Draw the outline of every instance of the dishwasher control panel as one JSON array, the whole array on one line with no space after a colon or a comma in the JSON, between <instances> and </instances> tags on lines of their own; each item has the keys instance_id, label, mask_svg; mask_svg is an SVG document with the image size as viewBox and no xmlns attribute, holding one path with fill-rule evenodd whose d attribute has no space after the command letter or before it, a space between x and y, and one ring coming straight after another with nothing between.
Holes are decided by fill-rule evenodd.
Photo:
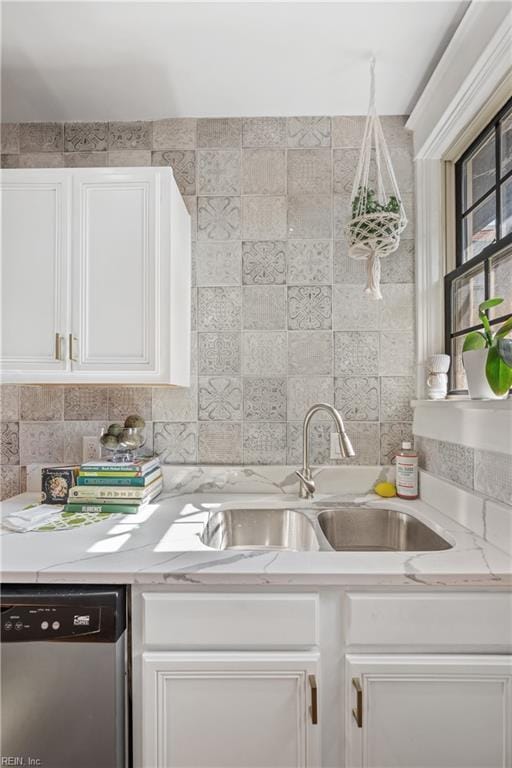
<instances>
[{"instance_id":1,"label":"dishwasher control panel","mask_svg":"<svg viewBox=\"0 0 512 768\"><path fill-rule=\"evenodd\" d=\"M73 638L86 640L88 635L93 636L101 631L101 608L92 606L48 605L2 605L0 634L2 642L68 640Z\"/></svg>"}]
</instances>

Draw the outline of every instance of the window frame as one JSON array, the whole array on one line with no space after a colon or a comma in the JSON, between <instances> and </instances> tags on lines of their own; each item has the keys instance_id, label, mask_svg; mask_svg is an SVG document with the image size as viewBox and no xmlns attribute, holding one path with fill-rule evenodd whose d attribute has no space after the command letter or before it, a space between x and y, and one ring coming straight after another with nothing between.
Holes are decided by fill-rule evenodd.
<instances>
[{"instance_id":1,"label":"window frame","mask_svg":"<svg viewBox=\"0 0 512 768\"><path fill-rule=\"evenodd\" d=\"M454 164L455 200L455 268L444 275L445 347L446 354L452 356L452 343L455 338L466 336L469 332L483 328L481 322L455 331L452 327L453 294L452 289L454 281L471 272L477 267L483 265L484 277L484 299L490 298L490 267L492 259L498 255L509 251L512 246L512 231L500 238L501 226L501 186L512 177L512 167L501 177L501 123L504 117L512 113L512 98L510 98L480 132ZM465 162L490 135L494 135L495 180L493 185L467 208L463 211L463 171ZM475 256L464 262L463 233L465 217L495 193L496 231L496 239ZM501 323L511 317L512 312L489 319L491 326ZM467 390L452 388L454 365L451 369L449 394L466 394Z\"/></svg>"}]
</instances>

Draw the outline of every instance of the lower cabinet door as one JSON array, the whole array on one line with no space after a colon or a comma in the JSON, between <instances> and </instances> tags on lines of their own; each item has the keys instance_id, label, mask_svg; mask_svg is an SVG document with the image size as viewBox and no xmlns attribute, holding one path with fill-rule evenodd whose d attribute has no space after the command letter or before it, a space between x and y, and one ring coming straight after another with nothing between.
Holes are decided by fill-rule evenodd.
<instances>
[{"instance_id":1,"label":"lower cabinet door","mask_svg":"<svg viewBox=\"0 0 512 768\"><path fill-rule=\"evenodd\" d=\"M179 653L156 652L143 654L143 768L319 768L319 712L315 712L318 657L315 653Z\"/></svg>"},{"instance_id":2,"label":"lower cabinet door","mask_svg":"<svg viewBox=\"0 0 512 768\"><path fill-rule=\"evenodd\" d=\"M345 675L346 729L346 768L483 768L507 768L511 765L512 711L511 706L512 656L400 656L351 656L346 657Z\"/></svg>"}]
</instances>

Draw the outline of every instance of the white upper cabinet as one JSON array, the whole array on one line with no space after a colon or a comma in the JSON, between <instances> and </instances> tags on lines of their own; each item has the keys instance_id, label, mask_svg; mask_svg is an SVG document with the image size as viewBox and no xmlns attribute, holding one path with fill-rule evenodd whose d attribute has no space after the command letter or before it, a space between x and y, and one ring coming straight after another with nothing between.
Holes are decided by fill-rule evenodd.
<instances>
[{"instance_id":1,"label":"white upper cabinet","mask_svg":"<svg viewBox=\"0 0 512 768\"><path fill-rule=\"evenodd\" d=\"M190 351L190 218L169 168L100 169L16 170L2 172L3 216L10 222L3 235L2 381L18 382L47 382L161 384L189 385Z\"/></svg>"}]
</instances>

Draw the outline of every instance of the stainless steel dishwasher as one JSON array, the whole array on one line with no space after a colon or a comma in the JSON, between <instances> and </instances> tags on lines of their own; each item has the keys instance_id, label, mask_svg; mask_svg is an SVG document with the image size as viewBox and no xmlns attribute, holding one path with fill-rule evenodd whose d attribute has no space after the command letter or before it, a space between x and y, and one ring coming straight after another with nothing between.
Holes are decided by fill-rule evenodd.
<instances>
[{"instance_id":1,"label":"stainless steel dishwasher","mask_svg":"<svg viewBox=\"0 0 512 768\"><path fill-rule=\"evenodd\" d=\"M124 587L50 586L5 586L1 589L1 723L0 764L5 765L30 765L48 768L124 768L127 764L127 689L126 596Z\"/></svg>"}]
</instances>

